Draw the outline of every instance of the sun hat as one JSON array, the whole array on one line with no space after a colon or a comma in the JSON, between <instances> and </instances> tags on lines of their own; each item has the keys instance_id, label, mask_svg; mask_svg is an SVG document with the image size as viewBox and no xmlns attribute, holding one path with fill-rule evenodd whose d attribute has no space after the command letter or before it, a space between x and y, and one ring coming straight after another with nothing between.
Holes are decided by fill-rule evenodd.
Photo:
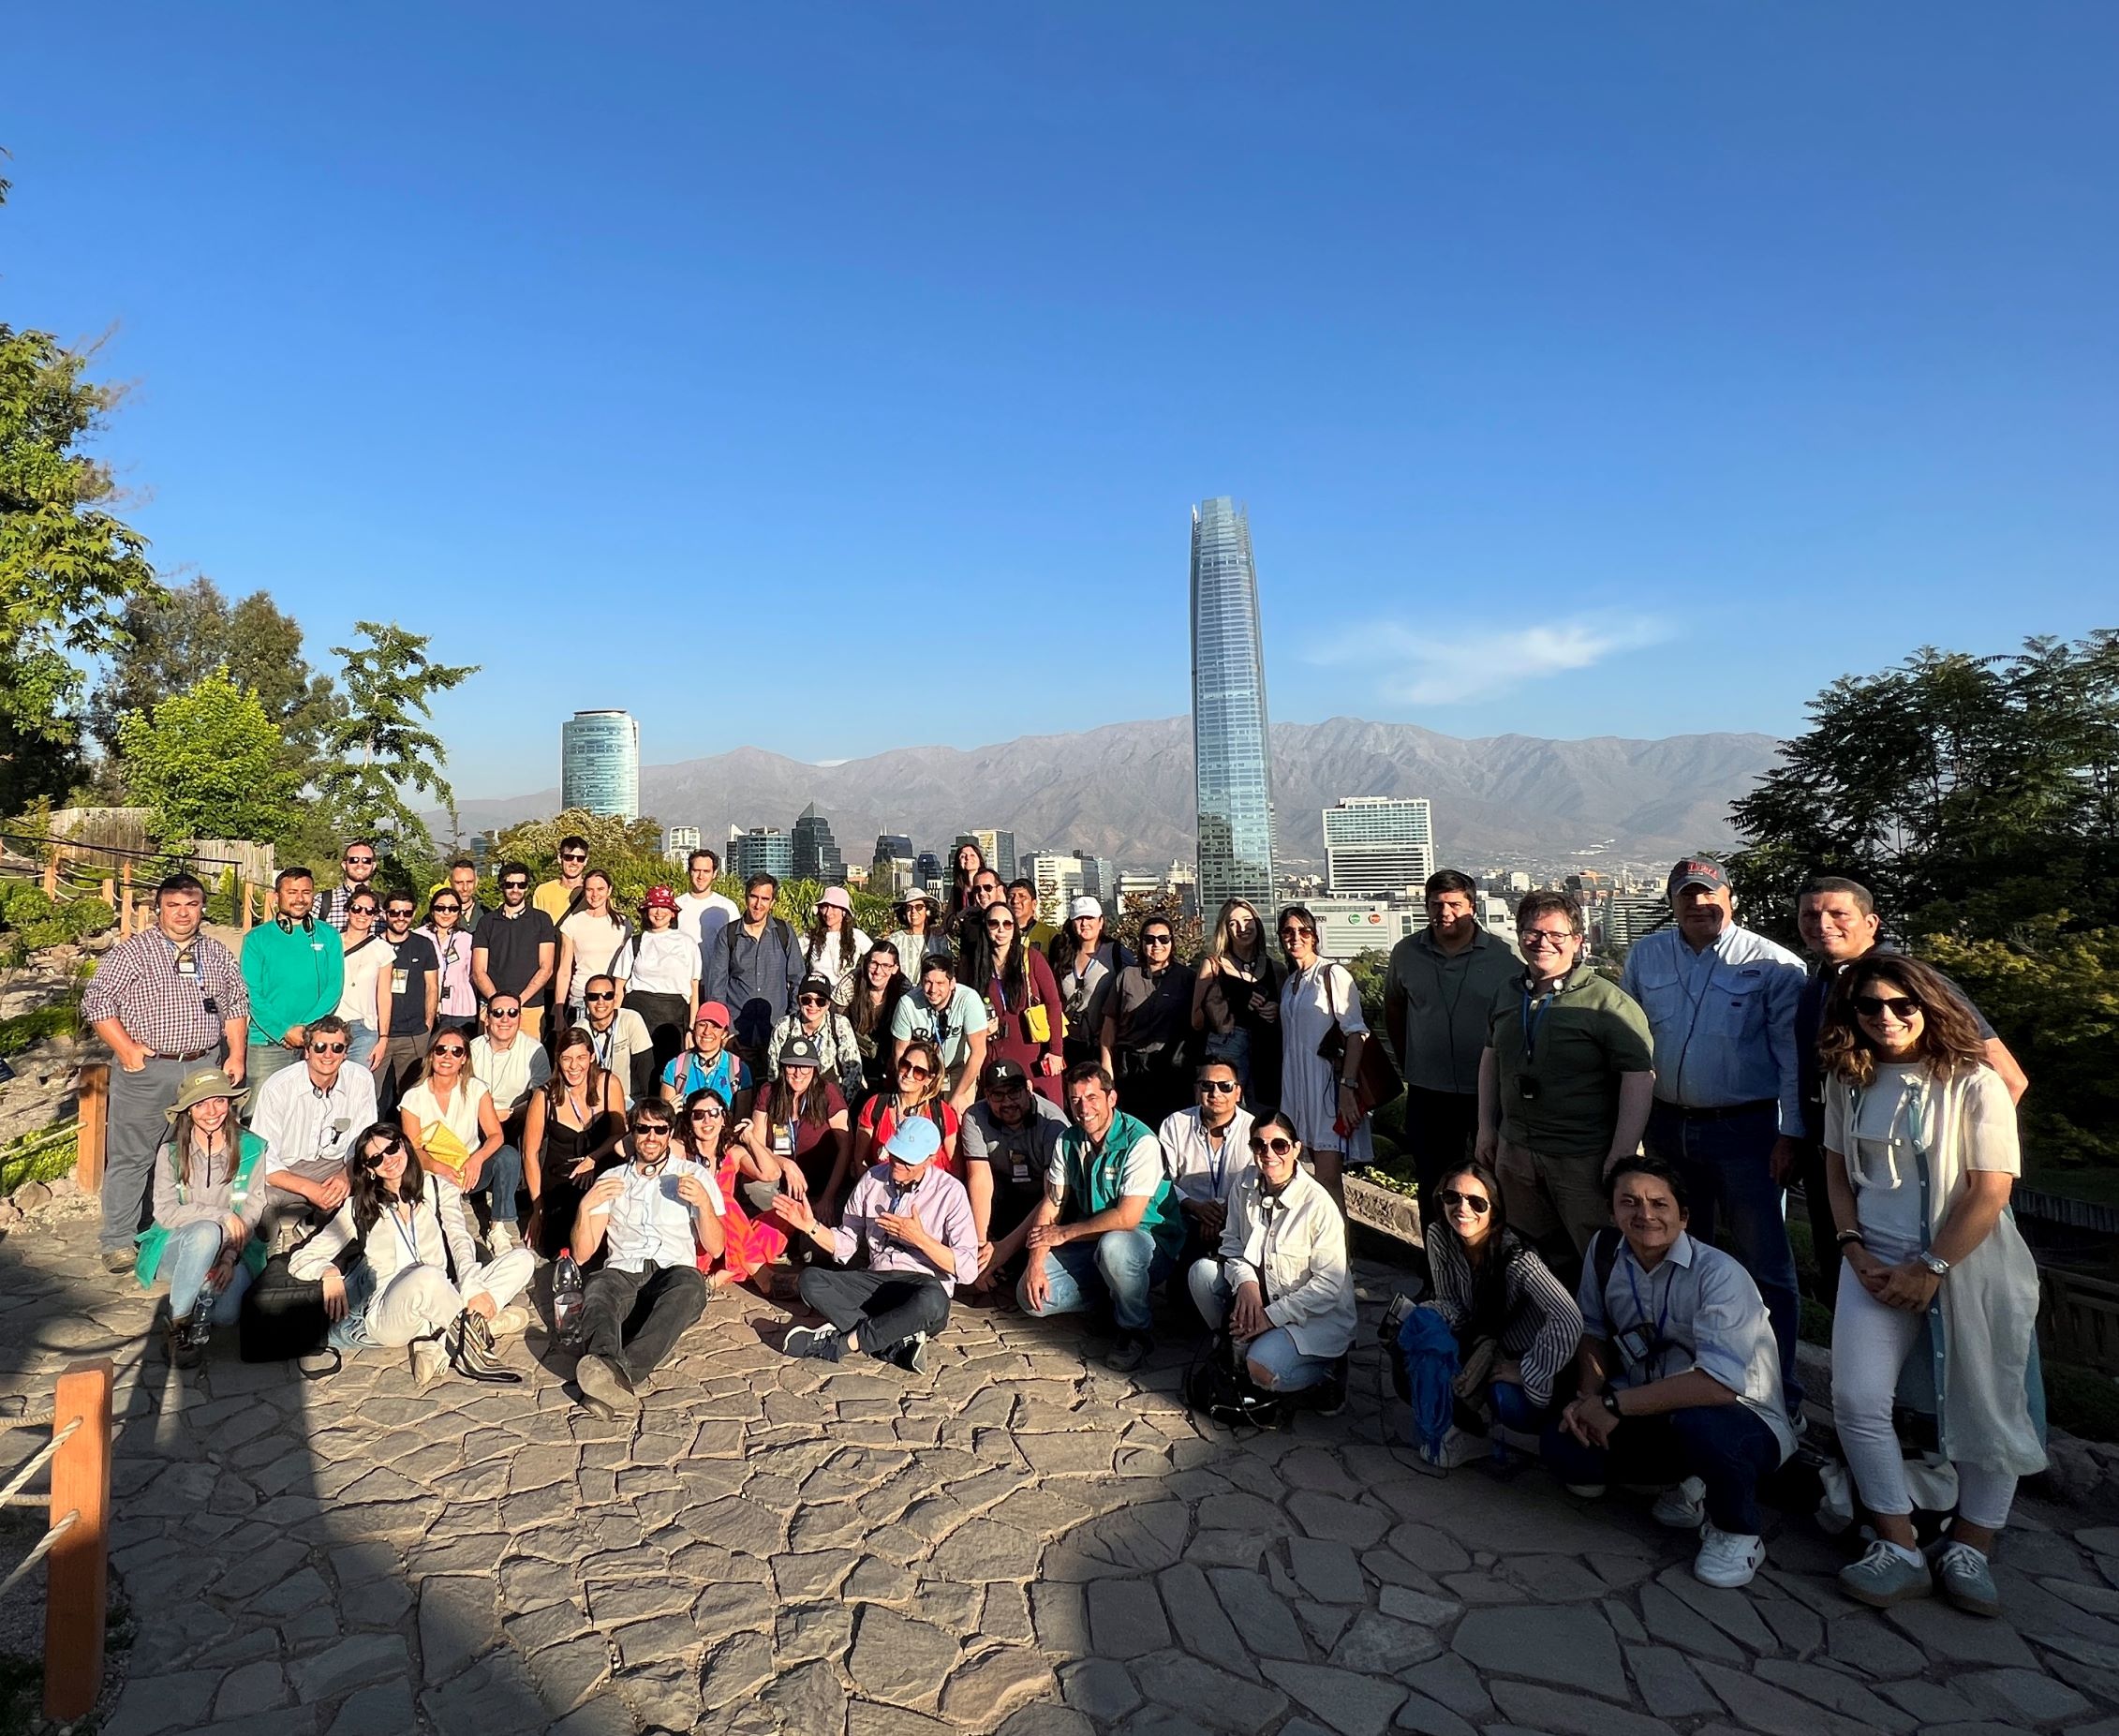
<instances>
[{"instance_id":1,"label":"sun hat","mask_svg":"<svg viewBox=\"0 0 2119 1736\"><path fill-rule=\"evenodd\" d=\"M851 913L852 907L850 894L842 887L835 885L826 888L818 898L818 906L831 906Z\"/></svg>"},{"instance_id":2,"label":"sun hat","mask_svg":"<svg viewBox=\"0 0 2119 1736\"><path fill-rule=\"evenodd\" d=\"M164 1113L172 1125L178 1115L204 1101L216 1098L228 1099L239 1110L249 1095L248 1090L234 1083L222 1067L198 1068L184 1076L176 1102Z\"/></svg>"},{"instance_id":3,"label":"sun hat","mask_svg":"<svg viewBox=\"0 0 2119 1736\"><path fill-rule=\"evenodd\" d=\"M668 886L657 885L648 890L645 898L645 908L649 910L660 908L674 912L677 908L675 897Z\"/></svg>"}]
</instances>

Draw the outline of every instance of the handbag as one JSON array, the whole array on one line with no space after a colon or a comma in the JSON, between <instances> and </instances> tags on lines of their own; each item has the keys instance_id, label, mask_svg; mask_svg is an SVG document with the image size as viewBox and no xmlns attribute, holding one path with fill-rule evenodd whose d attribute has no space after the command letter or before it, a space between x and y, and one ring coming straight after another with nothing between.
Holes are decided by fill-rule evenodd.
<instances>
[{"instance_id":1,"label":"handbag","mask_svg":"<svg viewBox=\"0 0 2119 1736\"><path fill-rule=\"evenodd\" d=\"M1394 1101L1404 1090L1403 1082L1386 1045L1371 1031L1363 1046L1354 1083L1358 1116L1365 1118L1383 1105ZM1347 1036L1337 1016L1318 1045L1316 1053L1332 1066L1335 1075L1340 1073L1348 1046Z\"/></svg>"},{"instance_id":2,"label":"handbag","mask_svg":"<svg viewBox=\"0 0 2119 1736\"><path fill-rule=\"evenodd\" d=\"M244 1363L285 1361L314 1356L325 1350L330 1323L324 1303L322 1281L296 1279L290 1272L289 1254L274 1254L243 1298L239 1316L239 1354Z\"/></svg>"}]
</instances>

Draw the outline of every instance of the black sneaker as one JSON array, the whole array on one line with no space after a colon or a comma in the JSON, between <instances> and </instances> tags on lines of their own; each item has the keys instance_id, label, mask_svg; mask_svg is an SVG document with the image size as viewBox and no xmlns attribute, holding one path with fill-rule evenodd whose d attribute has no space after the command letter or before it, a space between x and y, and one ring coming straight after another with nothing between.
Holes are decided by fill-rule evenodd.
<instances>
[{"instance_id":1,"label":"black sneaker","mask_svg":"<svg viewBox=\"0 0 2119 1736\"><path fill-rule=\"evenodd\" d=\"M845 1343L836 1328L827 1323L814 1328L796 1327L789 1329L782 1342L783 1353L794 1357L821 1359L835 1363L841 1359Z\"/></svg>"},{"instance_id":2,"label":"black sneaker","mask_svg":"<svg viewBox=\"0 0 2119 1736\"><path fill-rule=\"evenodd\" d=\"M899 1369L915 1375L924 1376L930 1371L926 1354L927 1335L924 1332L917 1332L896 1346L888 1353L887 1359Z\"/></svg>"},{"instance_id":3,"label":"black sneaker","mask_svg":"<svg viewBox=\"0 0 2119 1736\"><path fill-rule=\"evenodd\" d=\"M1104 1367L1115 1372L1129 1373L1138 1369L1153 1349L1153 1339L1145 1332L1122 1332L1116 1343L1104 1358Z\"/></svg>"}]
</instances>

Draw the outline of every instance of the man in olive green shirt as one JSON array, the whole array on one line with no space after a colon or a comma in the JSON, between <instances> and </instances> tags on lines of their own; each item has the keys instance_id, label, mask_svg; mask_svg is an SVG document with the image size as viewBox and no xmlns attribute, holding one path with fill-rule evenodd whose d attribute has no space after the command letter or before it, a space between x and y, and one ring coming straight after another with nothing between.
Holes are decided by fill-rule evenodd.
<instances>
[{"instance_id":1,"label":"man in olive green shirt","mask_svg":"<svg viewBox=\"0 0 2119 1736\"><path fill-rule=\"evenodd\" d=\"M1391 952L1385 986L1386 1026L1409 1090L1404 1119L1406 1145L1414 1163L1423 1223L1434 1218L1439 1183L1448 1165L1464 1161L1478 1128L1478 1072L1488 1037L1489 1011L1498 993L1518 982L1521 961L1504 942L1480 926L1475 914L1476 883L1457 869L1444 869L1428 878L1424 890L1429 927L1400 941Z\"/></svg>"},{"instance_id":2,"label":"man in olive green shirt","mask_svg":"<svg viewBox=\"0 0 2119 1736\"><path fill-rule=\"evenodd\" d=\"M1577 1270L1596 1231L1611 1222L1604 1179L1610 1164L1637 1151L1652 1097L1652 1039L1639 1004L1585 963L1579 907L1564 893L1539 890L1524 897L1517 911L1519 940L1527 962L1519 977L1498 995L1489 1008L1489 1036L1480 1062L1478 1155L1496 1168L1510 1225ZM1572 1245L1573 1261L1564 1259L1561 1233Z\"/></svg>"}]
</instances>

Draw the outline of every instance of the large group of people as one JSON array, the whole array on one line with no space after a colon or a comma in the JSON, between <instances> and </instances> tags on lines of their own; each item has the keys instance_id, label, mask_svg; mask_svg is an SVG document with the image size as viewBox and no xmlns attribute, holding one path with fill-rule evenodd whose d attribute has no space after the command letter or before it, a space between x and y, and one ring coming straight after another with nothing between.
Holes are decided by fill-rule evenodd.
<instances>
[{"instance_id":1,"label":"large group of people","mask_svg":"<svg viewBox=\"0 0 2119 1736\"><path fill-rule=\"evenodd\" d=\"M712 851L630 910L577 837L541 885L524 863L454 863L426 898L378 883L378 851L355 839L321 901L307 868L281 869L272 913L233 953L201 930L203 888L180 873L156 889L154 924L105 956L83 1007L115 1058L100 1243L111 1269L164 1283L171 1360L196 1365L216 1323L309 1284L331 1352L404 1351L418 1380L512 1381L495 1342L530 1324L525 1300L543 1261L564 1275L583 1403L636 1407L682 1337L733 1284L803 1304L821 1323L789 1330L788 1354L921 1370L956 1304L1093 1316L1121 1373L1149 1357L1159 1310L1210 1331L1234 1376L1284 1404L1336 1402L1356 1326L1343 1180L1375 1156L1363 1051L1384 1043L1405 1076L1403 1140L1415 1170L1432 1290L1400 1333L1422 1463L1438 1474L1513 1445L1542 1453L1570 1488L1666 1484L1655 1517L1699 1533L1695 1573L1715 1586L1747 1583L1763 1559L1759 1500L1802 1431L1796 1270L1782 1188L1801 1179L1834 1322L1833 1419L1874 1540L1842 1580L1876 1606L1935 1590L1968 1610L1999 1608L1988 1559L2021 1476L2041 1467L2033 1264L2008 1211L2023 1075L1974 1007L1933 968L1882 946L1873 898L1851 880L1814 881L1796 914L1815 966L1740 924L1722 866L1690 857L1668 876L1673 923L1634 943L1617 978L1589 959L1580 907L1561 890L1523 897L1513 945L1476 921L1474 882L1445 869L1426 885L1428 924L1391 953L1379 1031L1310 910L1227 902L1195 962L1158 913L1122 945L1095 898L1074 898L1058 927L965 845L943 897L913 889L873 939L835 887L797 928L763 873L725 898ZM1937 1551L1922 1553L1893 1403L1924 1384L1956 1509Z\"/></svg>"}]
</instances>

